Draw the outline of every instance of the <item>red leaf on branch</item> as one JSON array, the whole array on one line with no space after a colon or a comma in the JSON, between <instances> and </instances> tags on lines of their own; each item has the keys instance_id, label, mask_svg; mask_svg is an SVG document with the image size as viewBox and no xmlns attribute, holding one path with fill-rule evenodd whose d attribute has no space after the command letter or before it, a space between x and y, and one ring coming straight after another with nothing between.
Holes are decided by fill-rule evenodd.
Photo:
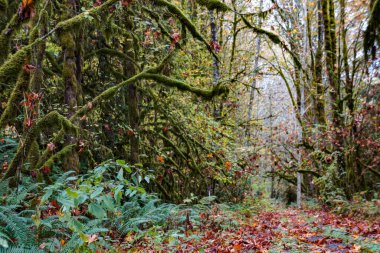
<instances>
[{"instance_id":1,"label":"red leaf on branch","mask_svg":"<svg viewBox=\"0 0 380 253\"><path fill-rule=\"evenodd\" d=\"M30 74L34 69L35 71L36 67L30 64L27 64L23 66L23 70L28 74Z\"/></svg>"},{"instance_id":2,"label":"red leaf on branch","mask_svg":"<svg viewBox=\"0 0 380 253\"><path fill-rule=\"evenodd\" d=\"M210 46L217 54L221 49L221 47L218 42L214 41L210 42Z\"/></svg>"},{"instance_id":3,"label":"red leaf on branch","mask_svg":"<svg viewBox=\"0 0 380 253\"><path fill-rule=\"evenodd\" d=\"M128 7L129 5L132 1L133 0L122 0L121 3L123 7Z\"/></svg>"},{"instance_id":4,"label":"red leaf on branch","mask_svg":"<svg viewBox=\"0 0 380 253\"><path fill-rule=\"evenodd\" d=\"M35 16L35 12L33 0L22 0L21 6L19 8L18 12L18 16L20 20L24 20Z\"/></svg>"},{"instance_id":5,"label":"red leaf on branch","mask_svg":"<svg viewBox=\"0 0 380 253\"><path fill-rule=\"evenodd\" d=\"M101 5L102 4L102 0L96 0L94 4L93 3L93 7L96 7Z\"/></svg>"}]
</instances>

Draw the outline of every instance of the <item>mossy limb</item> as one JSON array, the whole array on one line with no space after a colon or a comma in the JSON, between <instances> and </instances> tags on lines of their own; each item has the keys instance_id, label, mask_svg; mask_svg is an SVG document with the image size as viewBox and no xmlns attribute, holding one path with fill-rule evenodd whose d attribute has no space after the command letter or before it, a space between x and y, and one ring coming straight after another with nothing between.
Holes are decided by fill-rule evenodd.
<instances>
[{"instance_id":1,"label":"mossy limb","mask_svg":"<svg viewBox=\"0 0 380 253\"><path fill-rule=\"evenodd\" d=\"M24 72L23 72L19 74L19 77L9 99L8 100L6 107L0 118L0 129L5 127L9 122L11 120L17 116L18 106L19 102L23 99L23 94L27 89L29 84L27 76L28 75Z\"/></svg>"},{"instance_id":2,"label":"mossy limb","mask_svg":"<svg viewBox=\"0 0 380 253\"><path fill-rule=\"evenodd\" d=\"M2 179L3 180L16 175L31 148L33 143L36 139L39 133L46 129L63 128L65 132L69 132L73 133L78 134L78 128L75 126L67 119L56 111L52 111L41 119L30 128L29 131L25 134L24 141L18 148L16 154L11 163L8 169Z\"/></svg>"},{"instance_id":3,"label":"mossy limb","mask_svg":"<svg viewBox=\"0 0 380 253\"><path fill-rule=\"evenodd\" d=\"M66 30L70 29L81 24L82 23L87 20L92 20L93 16L104 10L108 9L111 5L117 2L119 0L109 0L99 6L93 8L73 17L63 21L59 22L56 27L57 29Z\"/></svg>"},{"instance_id":4,"label":"mossy limb","mask_svg":"<svg viewBox=\"0 0 380 253\"><path fill-rule=\"evenodd\" d=\"M199 5L204 6L209 10L216 10L225 12L231 10L226 4L218 0L196 0L196 1Z\"/></svg>"},{"instance_id":5,"label":"mossy limb","mask_svg":"<svg viewBox=\"0 0 380 253\"><path fill-rule=\"evenodd\" d=\"M30 52L32 47L31 45L27 45L22 48L14 54L0 66L0 80L1 82L5 82L16 78L21 68L24 64L25 59L28 55Z\"/></svg>"},{"instance_id":6,"label":"mossy limb","mask_svg":"<svg viewBox=\"0 0 380 253\"><path fill-rule=\"evenodd\" d=\"M195 25L193 24L189 18L187 18L185 14L176 6L175 5L164 0L155 0L158 5L167 7L167 8L172 14L176 15L180 22L189 30L193 37L197 39L203 43L211 54L217 59L219 59L218 58L209 44L206 40L197 29Z\"/></svg>"},{"instance_id":7,"label":"mossy limb","mask_svg":"<svg viewBox=\"0 0 380 253\"><path fill-rule=\"evenodd\" d=\"M279 36L279 35L276 34L264 29L257 27L253 26L243 15L240 15L242 19L242 20L248 28L252 29L255 33L266 35L272 42L279 45L286 51L291 55L295 63L298 68L302 68L301 62L300 61L296 55L282 42Z\"/></svg>"},{"instance_id":8,"label":"mossy limb","mask_svg":"<svg viewBox=\"0 0 380 253\"><path fill-rule=\"evenodd\" d=\"M0 13L3 12L5 12L7 10L8 6L8 0L0 0Z\"/></svg>"}]
</instances>

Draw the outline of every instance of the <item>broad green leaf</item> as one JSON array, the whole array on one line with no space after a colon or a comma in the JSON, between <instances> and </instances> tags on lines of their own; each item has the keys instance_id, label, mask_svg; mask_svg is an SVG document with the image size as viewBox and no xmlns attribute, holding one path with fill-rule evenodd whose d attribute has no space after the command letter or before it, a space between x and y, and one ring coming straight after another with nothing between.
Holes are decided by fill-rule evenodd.
<instances>
[{"instance_id":1,"label":"broad green leaf","mask_svg":"<svg viewBox=\"0 0 380 253\"><path fill-rule=\"evenodd\" d=\"M117 179L121 181L125 180L124 179L123 174L124 169L122 168L121 168L118 173L117 175Z\"/></svg>"},{"instance_id":2,"label":"broad green leaf","mask_svg":"<svg viewBox=\"0 0 380 253\"><path fill-rule=\"evenodd\" d=\"M96 217L96 218L101 219L106 217L106 213L104 209L99 205L95 203L91 203L90 205L89 203L88 210L89 212Z\"/></svg>"},{"instance_id":3,"label":"broad green leaf","mask_svg":"<svg viewBox=\"0 0 380 253\"><path fill-rule=\"evenodd\" d=\"M0 237L0 246L4 248L8 248L9 246L8 241Z\"/></svg>"},{"instance_id":4,"label":"broad green leaf","mask_svg":"<svg viewBox=\"0 0 380 253\"><path fill-rule=\"evenodd\" d=\"M101 186L97 188L90 196L90 198L94 198L98 196L104 189L105 188Z\"/></svg>"},{"instance_id":5,"label":"broad green leaf","mask_svg":"<svg viewBox=\"0 0 380 253\"><path fill-rule=\"evenodd\" d=\"M53 191L53 189L49 188L51 189L48 189L46 193L45 193L41 199L41 203L43 203L48 200L51 195L52 195Z\"/></svg>"},{"instance_id":6,"label":"broad green leaf","mask_svg":"<svg viewBox=\"0 0 380 253\"><path fill-rule=\"evenodd\" d=\"M122 197L122 193L123 185L118 185L115 190L114 195L114 197L117 203L120 203Z\"/></svg>"},{"instance_id":7,"label":"broad green leaf","mask_svg":"<svg viewBox=\"0 0 380 253\"><path fill-rule=\"evenodd\" d=\"M79 197L79 193L76 191L70 188L67 188L66 191L67 195L72 198L77 198Z\"/></svg>"},{"instance_id":8,"label":"broad green leaf","mask_svg":"<svg viewBox=\"0 0 380 253\"><path fill-rule=\"evenodd\" d=\"M116 163L119 165L124 165L127 163L123 160L116 160Z\"/></svg>"}]
</instances>

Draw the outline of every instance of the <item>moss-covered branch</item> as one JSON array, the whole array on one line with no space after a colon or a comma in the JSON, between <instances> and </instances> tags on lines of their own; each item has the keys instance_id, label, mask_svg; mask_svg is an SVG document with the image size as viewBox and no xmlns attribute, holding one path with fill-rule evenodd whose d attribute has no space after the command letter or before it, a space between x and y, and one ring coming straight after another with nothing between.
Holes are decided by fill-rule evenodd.
<instances>
[{"instance_id":1,"label":"moss-covered branch","mask_svg":"<svg viewBox=\"0 0 380 253\"><path fill-rule=\"evenodd\" d=\"M53 166L55 162L59 161L63 161L63 160L67 155L71 154L71 152L75 150L77 146L76 144L70 144L61 149L61 150L50 157L43 165L39 164L36 169L40 169L42 167L46 166L51 167Z\"/></svg>"},{"instance_id":2,"label":"moss-covered branch","mask_svg":"<svg viewBox=\"0 0 380 253\"><path fill-rule=\"evenodd\" d=\"M215 96L227 93L228 91L227 87L221 86L216 86L212 89L211 90L207 90L195 87L192 86L182 81L170 78L163 75L156 74L145 73L142 78L146 79L153 80L166 86L172 87L176 88L180 90L187 91L191 92L199 96L209 99Z\"/></svg>"},{"instance_id":3,"label":"moss-covered branch","mask_svg":"<svg viewBox=\"0 0 380 253\"><path fill-rule=\"evenodd\" d=\"M24 142L21 142L17 150L16 154L2 180L15 176L17 172L20 168L23 162L27 158L26 156L29 152L31 148L39 133L46 129L55 129L53 128L63 129L67 132L73 132L77 134L78 129L67 119L56 111L52 111L41 119L31 127L25 135Z\"/></svg>"},{"instance_id":4,"label":"moss-covered branch","mask_svg":"<svg viewBox=\"0 0 380 253\"><path fill-rule=\"evenodd\" d=\"M176 6L175 5L164 0L155 0L155 1L158 5L167 7L168 10L177 17L182 24L189 30L193 37L197 39L203 43L206 47L213 55L217 60L218 58L209 44L206 40L197 29L196 27L186 15Z\"/></svg>"},{"instance_id":5,"label":"moss-covered branch","mask_svg":"<svg viewBox=\"0 0 380 253\"><path fill-rule=\"evenodd\" d=\"M85 59L89 59L91 57L95 55L99 55L100 54L114 56L124 59L125 59L133 63L134 66L138 68L136 69L141 69L139 65L135 62L135 60L130 57L126 54L117 50L109 48L102 48L97 50L85 56Z\"/></svg>"},{"instance_id":6,"label":"moss-covered branch","mask_svg":"<svg viewBox=\"0 0 380 253\"><path fill-rule=\"evenodd\" d=\"M264 29L257 27L253 26L242 14L241 16L242 20L248 28L252 29L255 33L266 35L272 42L279 45L287 52L291 55L294 60L295 63L298 68L302 68L300 61L296 55L288 48L284 42L283 43L278 35Z\"/></svg>"},{"instance_id":7,"label":"moss-covered branch","mask_svg":"<svg viewBox=\"0 0 380 253\"><path fill-rule=\"evenodd\" d=\"M22 99L23 98L23 94L27 89L29 83L27 78L27 74L25 72L21 72L23 73L20 73L19 77L8 101L4 111L1 115L0 120L0 129L4 128L9 122L11 120L17 116L17 112L19 103Z\"/></svg>"},{"instance_id":8,"label":"moss-covered branch","mask_svg":"<svg viewBox=\"0 0 380 253\"><path fill-rule=\"evenodd\" d=\"M15 79L17 76L21 68L24 64L25 63L25 59L30 52L32 48L32 46L36 44L37 43L32 43L32 44L25 46L19 50L3 63L0 67L0 82L4 82L7 80Z\"/></svg>"},{"instance_id":9,"label":"moss-covered branch","mask_svg":"<svg viewBox=\"0 0 380 253\"><path fill-rule=\"evenodd\" d=\"M106 10L112 5L118 1L119 0L109 0L107 1L101 5L90 9L90 10L85 11L82 13L66 20L62 21L57 24L56 29L60 29L65 30L71 29L73 27L77 26L87 19L88 20L89 20L99 13L105 10Z\"/></svg>"},{"instance_id":10,"label":"moss-covered branch","mask_svg":"<svg viewBox=\"0 0 380 253\"><path fill-rule=\"evenodd\" d=\"M204 6L209 10L213 10L224 11L224 12L230 10L231 10L226 4L218 0L196 0L196 1L199 5Z\"/></svg>"}]
</instances>

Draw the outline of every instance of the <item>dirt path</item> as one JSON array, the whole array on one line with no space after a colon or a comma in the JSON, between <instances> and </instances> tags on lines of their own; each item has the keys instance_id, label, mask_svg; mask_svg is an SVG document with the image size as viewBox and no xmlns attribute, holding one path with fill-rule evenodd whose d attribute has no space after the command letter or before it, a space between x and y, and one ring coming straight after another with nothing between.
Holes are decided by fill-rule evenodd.
<instances>
[{"instance_id":1,"label":"dirt path","mask_svg":"<svg viewBox=\"0 0 380 253\"><path fill-rule=\"evenodd\" d=\"M141 251L136 249L137 252L211 252L215 253L240 252L352 252L380 252L380 221L373 222L351 218L345 218L325 211L307 210L299 210L292 208L280 209L272 211L264 211L254 215L247 213L237 212L226 214L217 212L213 214L204 215L202 223L196 228L190 229L185 236L178 239L166 240L159 250L155 247L148 247ZM150 239L148 239L138 247L149 244Z\"/></svg>"}]
</instances>

